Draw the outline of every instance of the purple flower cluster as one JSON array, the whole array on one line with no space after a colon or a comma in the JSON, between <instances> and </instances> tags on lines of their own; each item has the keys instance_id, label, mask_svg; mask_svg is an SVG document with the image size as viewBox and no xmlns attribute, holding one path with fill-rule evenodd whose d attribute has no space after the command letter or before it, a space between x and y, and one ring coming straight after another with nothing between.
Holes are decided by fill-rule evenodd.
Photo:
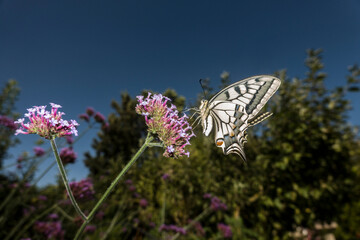
<instances>
[{"instance_id":1,"label":"purple flower cluster","mask_svg":"<svg viewBox=\"0 0 360 240\"><path fill-rule=\"evenodd\" d=\"M0 115L0 125L2 125L12 130L16 130L17 128L17 127L14 122L13 119L10 118L6 116L2 115Z\"/></svg>"},{"instance_id":2,"label":"purple flower cluster","mask_svg":"<svg viewBox=\"0 0 360 240\"><path fill-rule=\"evenodd\" d=\"M91 107L89 107L86 109L86 113L81 114L80 113L79 118L84 120L84 121L88 122L90 121L90 117L94 117L95 121L99 123L104 124L106 123L106 119L103 114L99 113L101 112L96 112L95 114L95 110Z\"/></svg>"},{"instance_id":3,"label":"purple flower cluster","mask_svg":"<svg viewBox=\"0 0 360 240\"><path fill-rule=\"evenodd\" d=\"M45 150L42 148L37 146L33 148L35 155L39 157L45 154Z\"/></svg>"},{"instance_id":4,"label":"purple flower cluster","mask_svg":"<svg viewBox=\"0 0 360 240\"><path fill-rule=\"evenodd\" d=\"M43 222L37 221L39 222L36 222L34 227L35 231L36 231L42 234L47 238L45 239L64 239L64 230L62 230L62 226L60 221L48 222Z\"/></svg>"},{"instance_id":5,"label":"purple flower cluster","mask_svg":"<svg viewBox=\"0 0 360 240\"><path fill-rule=\"evenodd\" d=\"M148 131L157 135L162 142L165 148L164 156L177 158L184 155L189 156L190 153L184 150L185 146L190 144L189 140L194 134L191 126L187 121L188 118L185 114L183 117L179 117L178 112L175 105L171 104L170 107L166 104L172 100L160 94L151 95L149 92L145 100L143 96L137 96L138 102L136 109L137 113L144 116L146 124L148 127Z\"/></svg>"},{"instance_id":6,"label":"purple flower cluster","mask_svg":"<svg viewBox=\"0 0 360 240\"><path fill-rule=\"evenodd\" d=\"M136 190L136 186L133 185L133 181L131 179L127 179L125 182L125 183L128 187L128 190L132 192L135 192Z\"/></svg>"},{"instance_id":7,"label":"purple flower cluster","mask_svg":"<svg viewBox=\"0 0 360 240\"><path fill-rule=\"evenodd\" d=\"M159 231L171 231L182 234L182 235L186 235L187 232L186 231L184 228L176 226L177 225L167 225L163 224L159 227Z\"/></svg>"},{"instance_id":8,"label":"purple flower cluster","mask_svg":"<svg viewBox=\"0 0 360 240\"><path fill-rule=\"evenodd\" d=\"M76 128L79 124L74 120L67 121L62 119L62 115L66 114L57 110L62 107L58 104L50 103L52 107L50 112L45 110L46 106L35 106L26 110L29 112L24 115L29 119L30 122L24 123L25 119L21 118L14 122L16 124L21 124L20 128L16 130L15 135L22 134L36 134L47 139L53 139L51 138L61 137L73 134L77 137L77 130Z\"/></svg>"},{"instance_id":9,"label":"purple flower cluster","mask_svg":"<svg viewBox=\"0 0 360 240\"><path fill-rule=\"evenodd\" d=\"M211 195L213 194L207 193L203 195L203 198L206 199L210 199L211 203L211 208L215 211L221 210L226 211L228 208L226 204L221 201L218 197L214 196Z\"/></svg>"},{"instance_id":10,"label":"purple flower cluster","mask_svg":"<svg viewBox=\"0 0 360 240\"><path fill-rule=\"evenodd\" d=\"M164 174L163 174L161 178L165 181L170 180L170 175L166 173Z\"/></svg>"},{"instance_id":11,"label":"purple flower cluster","mask_svg":"<svg viewBox=\"0 0 360 240\"><path fill-rule=\"evenodd\" d=\"M94 233L96 230L96 226L94 225L87 225L84 230L85 233Z\"/></svg>"},{"instance_id":12,"label":"purple flower cluster","mask_svg":"<svg viewBox=\"0 0 360 240\"><path fill-rule=\"evenodd\" d=\"M84 179L78 182L72 182L70 183L70 187L76 200L83 200L81 201L91 200L94 198L95 192L93 188L93 184L91 180L89 179Z\"/></svg>"},{"instance_id":13,"label":"purple flower cluster","mask_svg":"<svg viewBox=\"0 0 360 240\"><path fill-rule=\"evenodd\" d=\"M224 238L232 238L232 232L231 227L225 224L221 223L220 222L217 226L218 229L222 234Z\"/></svg>"},{"instance_id":14,"label":"purple flower cluster","mask_svg":"<svg viewBox=\"0 0 360 240\"><path fill-rule=\"evenodd\" d=\"M65 165L69 163L74 163L77 157L77 155L73 150L71 147L68 147L61 149L60 153L60 157L63 164Z\"/></svg>"},{"instance_id":15,"label":"purple flower cluster","mask_svg":"<svg viewBox=\"0 0 360 240\"><path fill-rule=\"evenodd\" d=\"M139 204L142 208L146 208L148 205L148 201L146 199L142 198L141 200L140 198Z\"/></svg>"}]
</instances>

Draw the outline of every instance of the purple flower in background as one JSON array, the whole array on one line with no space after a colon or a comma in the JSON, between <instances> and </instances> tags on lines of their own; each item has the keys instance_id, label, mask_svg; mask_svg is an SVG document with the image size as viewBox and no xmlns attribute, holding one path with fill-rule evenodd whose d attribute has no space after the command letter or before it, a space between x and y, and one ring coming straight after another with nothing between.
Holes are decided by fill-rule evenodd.
<instances>
[{"instance_id":1,"label":"purple flower in background","mask_svg":"<svg viewBox=\"0 0 360 240\"><path fill-rule=\"evenodd\" d=\"M42 201L46 201L47 199L47 197L43 195L39 195L38 198L38 200Z\"/></svg>"},{"instance_id":2,"label":"purple flower in background","mask_svg":"<svg viewBox=\"0 0 360 240\"><path fill-rule=\"evenodd\" d=\"M170 108L167 103L171 101L170 99L160 94L153 95L149 92L147 98L141 96L137 96L138 102L136 106L136 112L145 117L145 121L149 132L156 134L163 144L165 149L164 156L177 158L184 155L189 156L190 153L185 151L185 145L191 145L189 141L191 137L195 136L191 126L187 121L188 117L184 115L180 117L175 105L171 104Z\"/></svg>"},{"instance_id":3,"label":"purple flower in background","mask_svg":"<svg viewBox=\"0 0 360 240\"><path fill-rule=\"evenodd\" d=\"M226 204L221 201L218 197L214 196L211 196L213 195L209 193L205 193L203 196L204 199L210 199L211 203L211 208L216 211L219 210L224 210L224 211L228 209Z\"/></svg>"},{"instance_id":4,"label":"purple flower in background","mask_svg":"<svg viewBox=\"0 0 360 240\"><path fill-rule=\"evenodd\" d=\"M21 163L24 159L24 157L23 156L19 156L17 159L17 163Z\"/></svg>"},{"instance_id":5,"label":"purple flower in background","mask_svg":"<svg viewBox=\"0 0 360 240\"><path fill-rule=\"evenodd\" d=\"M45 150L42 148L37 146L33 148L35 155L39 157L44 155L45 154Z\"/></svg>"},{"instance_id":6,"label":"purple flower in background","mask_svg":"<svg viewBox=\"0 0 360 240\"><path fill-rule=\"evenodd\" d=\"M128 187L129 191L133 192L136 191L136 187L133 185L131 185Z\"/></svg>"},{"instance_id":7,"label":"purple flower in background","mask_svg":"<svg viewBox=\"0 0 360 240\"><path fill-rule=\"evenodd\" d=\"M18 124L21 126L16 130L15 135L22 134L36 134L47 139L53 139L51 138L61 137L74 134L77 137L77 130L76 128L79 124L74 120L67 121L62 119L63 112L57 111L62 106L52 103L49 104L53 107L50 112L45 110L46 106L35 106L26 110L29 112L24 115L29 119L29 123L24 123L25 119L21 118L13 123Z\"/></svg>"},{"instance_id":8,"label":"purple flower in background","mask_svg":"<svg viewBox=\"0 0 360 240\"><path fill-rule=\"evenodd\" d=\"M90 119L88 115L86 114L81 114L80 113L79 118L87 122L89 122Z\"/></svg>"},{"instance_id":9,"label":"purple flower in background","mask_svg":"<svg viewBox=\"0 0 360 240\"><path fill-rule=\"evenodd\" d=\"M219 210L225 210L223 211L227 210L227 205L225 203L221 202L221 200L220 199L216 197L212 197L211 200L211 208L216 211Z\"/></svg>"},{"instance_id":10,"label":"purple flower in background","mask_svg":"<svg viewBox=\"0 0 360 240\"><path fill-rule=\"evenodd\" d=\"M220 222L217 226L218 229L222 234L224 238L232 238L232 232L231 227L225 224L221 223Z\"/></svg>"},{"instance_id":11,"label":"purple flower in background","mask_svg":"<svg viewBox=\"0 0 360 240\"><path fill-rule=\"evenodd\" d=\"M60 157L63 164L65 165L69 163L74 163L77 157L77 155L73 150L70 146L70 148L66 147L66 148L61 149L60 153Z\"/></svg>"},{"instance_id":12,"label":"purple flower in background","mask_svg":"<svg viewBox=\"0 0 360 240\"><path fill-rule=\"evenodd\" d=\"M64 239L64 231L62 230L62 226L60 221L50 222L41 222L39 221L35 223L34 230L42 234L48 239Z\"/></svg>"},{"instance_id":13,"label":"purple flower in background","mask_svg":"<svg viewBox=\"0 0 360 240\"><path fill-rule=\"evenodd\" d=\"M131 179L128 179L124 182L128 185L132 185L133 183Z\"/></svg>"},{"instance_id":14,"label":"purple flower in background","mask_svg":"<svg viewBox=\"0 0 360 240\"><path fill-rule=\"evenodd\" d=\"M204 199L209 199L213 196L209 193L205 193L203 196Z\"/></svg>"},{"instance_id":15,"label":"purple flower in background","mask_svg":"<svg viewBox=\"0 0 360 240\"><path fill-rule=\"evenodd\" d=\"M0 125L2 125L12 130L16 130L17 128L16 123L15 125L14 120L6 116L2 115L0 115Z\"/></svg>"},{"instance_id":16,"label":"purple flower in background","mask_svg":"<svg viewBox=\"0 0 360 240\"><path fill-rule=\"evenodd\" d=\"M202 226L199 222L196 222L194 226L194 227L196 230L198 236L203 236L205 235L205 231Z\"/></svg>"},{"instance_id":17,"label":"purple flower in background","mask_svg":"<svg viewBox=\"0 0 360 240\"><path fill-rule=\"evenodd\" d=\"M96 226L94 225L87 225L84 230L85 233L92 233L96 231Z\"/></svg>"},{"instance_id":18,"label":"purple flower in background","mask_svg":"<svg viewBox=\"0 0 360 240\"><path fill-rule=\"evenodd\" d=\"M86 113L89 115L87 116L91 116L94 115L95 111L92 107L88 107L86 110Z\"/></svg>"},{"instance_id":19,"label":"purple flower in background","mask_svg":"<svg viewBox=\"0 0 360 240\"><path fill-rule=\"evenodd\" d=\"M50 219L55 220L59 218L59 216L55 213L51 213L53 214L49 214L48 217Z\"/></svg>"},{"instance_id":20,"label":"purple flower in background","mask_svg":"<svg viewBox=\"0 0 360 240\"><path fill-rule=\"evenodd\" d=\"M94 117L95 121L102 124L105 124L105 118L101 113L97 112Z\"/></svg>"},{"instance_id":21,"label":"purple flower in background","mask_svg":"<svg viewBox=\"0 0 360 240\"><path fill-rule=\"evenodd\" d=\"M165 181L170 179L170 175L166 173L162 175L162 179Z\"/></svg>"},{"instance_id":22,"label":"purple flower in background","mask_svg":"<svg viewBox=\"0 0 360 240\"><path fill-rule=\"evenodd\" d=\"M74 140L73 137L68 135L69 136L65 136L67 144L68 143L69 144L73 144Z\"/></svg>"},{"instance_id":23,"label":"purple flower in background","mask_svg":"<svg viewBox=\"0 0 360 240\"><path fill-rule=\"evenodd\" d=\"M146 208L148 205L148 201L145 199L140 199L139 204L141 207Z\"/></svg>"},{"instance_id":24,"label":"purple flower in background","mask_svg":"<svg viewBox=\"0 0 360 240\"><path fill-rule=\"evenodd\" d=\"M72 182L70 183L70 187L76 200L82 201L91 200L94 198L95 193L92 182L90 179L85 179L78 182Z\"/></svg>"},{"instance_id":25,"label":"purple flower in background","mask_svg":"<svg viewBox=\"0 0 360 240\"><path fill-rule=\"evenodd\" d=\"M142 197L140 195L140 194L135 192L133 195L133 197L138 198Z\"/></svg>"},{"instance_id":26,"label":"purple flower in background","mask_svg":"<svg viewBox=\"0 0 360 240\"><path fill-rule=\"evenodd\" d=\"M97 219L102 220L105 214L103 211L99 211L95 216Z\"/></svg>"},{"instance_id":27,"label":"purple flower in background","mask_svg":"<svg viewBox=\"0 0 360 240\"><path fill-rule=\"evenodd\" d=\"M163 224L159 227L159 231L171 231L182 234L182 235L186 235L187 232L186 231L184 228L176 226L177 225L167 225Z\"/></svg>"}]
</instances>

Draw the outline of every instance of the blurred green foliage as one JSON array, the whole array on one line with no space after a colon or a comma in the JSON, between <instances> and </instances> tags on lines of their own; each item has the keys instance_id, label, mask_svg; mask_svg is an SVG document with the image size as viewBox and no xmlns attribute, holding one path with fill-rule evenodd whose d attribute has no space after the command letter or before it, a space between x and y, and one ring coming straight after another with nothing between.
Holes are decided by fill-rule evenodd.
<instances>
[{"instance_id":1,"label":"blurred green foliage","mask_svg":"<svg viewBox=\"0 0 360 240\"><path fill-rule=\"evenodd\" d=\"M19 96L20 90L16 81L14 80L9 80L3 87L0 93L0 116L5 117L9 119L16 119L19 115L15 113L15 103ZM7 158L7 151L10 147L15 145L19 141L14 139L13 134L15 132L0 123L0 167L1 169L3 162L3 160Z\"/></svg>"},{"instance_id":2,"label":"blurred green foliage","mask_svg":"<svg viewBox=\"0 0 360 240\"><path fill-rule=\"evenodd\" d=\"M348 123L348 114L351 106L346 94L358 91L360 68L355 65L351 67L345 85L329 90L326 86L327 75L323 72L322 54L321 50L308 50L308 56L305 62L308 71L305 78L289 78L285 70L275 73L283 81L279 91L269 102L264 110L275 113L271 118L249 130L248 143L244 146L248 161L244 163L235 155L224 156L220 149L215 146L213 136L207 137L203 136L201 126L197 126L195 130L197 137L193 138L190 147L190 158L168 159L162 157L162 150L157 148L149 148L129 171L124 179L102 207L103 217L96 217L90 222L98 228L94 233L85 233L87 239L164 239L175 235L158 231L162 224L186 227L191 220L203 215L199 221L205 231L202 233L194 227L189 228L186 236L176 236L177 239L222 239L216 224L225 223L231 226L234 239L294 239L296 229L303 228L314 237L328 232L315 226L321 224L337 223L336 229L330 229L338 239L360 239L360 186L360 142L357 128ZM114 110L108 117L109 126L101 130L92 145L93 153L86 153L85 165L90 169L89 177L93 180L98 199L141 145L146 133L146 129L143 117L135 114L136 99L123 92L120 103L114 100L111 104ZM60 181L58 186L51 186L44 189L31 188L27 195L22 195L23 203L6 227L13 230L16 220L22 219L21 209L31 206L35 206L34 214L26 218L30 220L65 197L63 187ZM62 214L63 229L65 229L65 239L71 239L77 227L75 213L71 206L59 204L69 216ZM229 207L226 211L209 211L209 200L202 197L206 192L216 196ZM185 98L179 95L173 90L167 90L164 94L171 99L181 112L185 108ZM225 72L221 75L221 88L229 84L230 75ZM204 90L208 96L214 93L209 85L209 81L203 80ZM21 237L39 236L30 226ZM82 209L91 209L96 201L89 201L81 204ZM49 199L39 207L38 194L46 195ZM1 199L5 199L8 187L2 187L1 192ZM147 201L148 206L142 206L143 198ZM170 179L162 179L165 173ZM1 237L6 236L3 230ZM23 227L29 222L24 221ZM195 105L199 105L200 98ZM0 224L4 224L0 217Z\"/></svg>"}]
</instances>

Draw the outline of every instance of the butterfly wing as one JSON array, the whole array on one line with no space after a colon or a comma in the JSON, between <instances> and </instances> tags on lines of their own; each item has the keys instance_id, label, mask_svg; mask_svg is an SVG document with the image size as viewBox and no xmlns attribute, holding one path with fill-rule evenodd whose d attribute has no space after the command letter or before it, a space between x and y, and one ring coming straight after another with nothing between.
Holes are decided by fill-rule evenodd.
<instances>
[{"instance_id":1,"label":"butterfly wing","mask_svg":"<svg viewBox=\"0 0 360 240\"><path fill-rule=\"evenodd\" d=\"M225 155L226 154L235 153L239 155L245 160L245 154L243 148L243 146L246 141L246 131L249 126L249 122L253 123L258 122L256 116L270 98L277 90L282 82L279 79L272 76L264 75L247 78L235 83L225 88L215 95L208 103L208 115L203 117L203 121L207 123L203 123L205 135L208 135L211 131L214 124L216 129L215 138L215 142L217 146L222 148Z\"/></svg>"}]
</instances>

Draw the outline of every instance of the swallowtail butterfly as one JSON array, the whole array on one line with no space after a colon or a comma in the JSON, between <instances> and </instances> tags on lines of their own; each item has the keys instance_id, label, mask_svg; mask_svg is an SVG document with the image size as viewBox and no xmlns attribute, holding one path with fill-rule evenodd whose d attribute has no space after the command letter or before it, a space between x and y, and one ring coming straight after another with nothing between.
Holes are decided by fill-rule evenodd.
<instances>
[{"instance_id":1,"label":"swallowtail butterfly","mask_svg":"<svg viewBox=\"0 0 360 240\"><path fill-rule=\"evenodd\" d=\"M264 120L273 114L268 112L256 116L279 87L281 83L280 79L267 75L255 76L242 80L230 85L219 92L208 101L203 99L199 108L203 132L207 137L211 132L215 124L215 144L223 149L225 155L232 153L238 154L245 162L246 159L243 147L246 140L246 130L250 127Z\"/></svg>"}]
</instances>

